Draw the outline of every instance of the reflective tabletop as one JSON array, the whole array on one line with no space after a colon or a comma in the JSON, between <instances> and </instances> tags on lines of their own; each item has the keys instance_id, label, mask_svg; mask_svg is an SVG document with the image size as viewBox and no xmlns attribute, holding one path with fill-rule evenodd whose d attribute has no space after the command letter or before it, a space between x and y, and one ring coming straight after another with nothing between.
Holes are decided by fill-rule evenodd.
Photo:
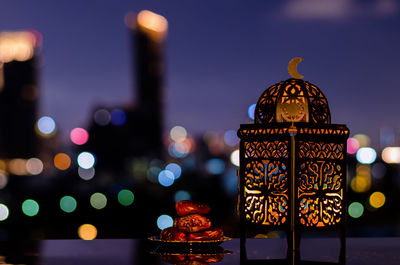
<instances>
[{"instance_id":1,"label":"reflective tabletop","mask_svg":"<svg viewBox=\"0 0 400 265\"><path fill-rule=\"evenodd\" d=\"M15 242L0 242L0 264L22 264L55 265L72 264L89 265L116 264L120 265L161 264L197 265L214 264L240 264L240 246L239 239L234 239L224 242L219 246L211 248L182 249L178 248L170 249L162 245L150 242L146 239L98 239L93 241L73 240L50 240ZM400 264L400 238L347 238L346 264L352 265L379 264ZM339 240L335 238L304 238L301 244L301 260L307 260L323 262L337 262L339 253ZM286 239L247 239L247 255L249 260L264 260L269 261L279 259L285 259L286 253Z\"/></svg>"}]
</instances>

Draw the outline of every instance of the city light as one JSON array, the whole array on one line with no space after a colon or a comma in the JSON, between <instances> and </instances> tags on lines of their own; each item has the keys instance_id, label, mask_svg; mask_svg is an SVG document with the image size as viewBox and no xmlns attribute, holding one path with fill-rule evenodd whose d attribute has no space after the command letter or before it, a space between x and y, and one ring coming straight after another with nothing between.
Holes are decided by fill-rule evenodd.
<instances>
[{"instance_id":1,"label":"city light","mask_svg":"<svg viewBox=\"0 0 400 265\"><path fill-rule=\"evenodd\" d=\"M371 172L372 176L376 179L382 179L385 175L387 171L387 170L386 166L382 163L376 163L372 165Z\"/></svg>"},{"instance_id":2,"label":"city light","mask_svg":"<svg viewBox=\"0 0 400 265\"><path fill-rule=\"evenodd\" d=\"M36 39L34 34L30 32L24 32L4 32L0 33L0 61L5 63L10 62L14 60L19 61L25 61L31 59L34 54L34 48L36 45Z\"/></svg>"},{"instance_id":3,"label":"city light","mask_svg":"<svg viewBox=\"0 0 400 265\"><path fill-rule=\"evenodd\" d=\"M175 178L174 173L168 170L163 170L159 173L158 177L158 181L162 186L167 187L171 186L174 182Z\"/></svg>"},{"instance_id":4,"label":"city light","mask_svg":"<svg viewBox=\"0 0 400 265\"><path fill-rule=\"evenodd\" d=\"M348 210L349 215L353 218L357 218L361 217L364 211L364 208L362 204L358 202L354 202L349 205Z\"/></svg>"},{"instance_id":5,"label":"city light","mask_svg":"<svg viewBox=\"0 0 400 265\"><path fill-rule=\"evenodd\" d=\"M85 144L88 140L89 139L89 135L87 131L85 129L81 128L74 128L70 133L70 138L73 143L77 145L81 145Z\"/></svg>"},{"instance_id":6,"label":"city light","mask_svg":"<svg viewBox=\"0 0 400 265\"><path fill-rule=\"evenodd\" d=\"M2 170L0 170L0 189L3 189L5 186L6 188L6 186L8 182L8 175Z\"/></svg>"},{"instance_id":7,"label":"city light","mask_svg":"<svg viewBox=\"0 0 400 265\"><path fill-rule=\"evenodd\" d=\"M357 134L352 137L352 138L356 139L358 141L359 145L359 147L367 147L369 146L371 141L369 136L368 136L364 134Z\"/></svg>"},{"instance_id":8,"label":"city light","mask_svg":"<svg viewBox=\"0 0 400 265\"><path fill-rule=\"evenodd\" d=\"M174 174L174 178L177 179L181 176L182 171L181 166L175 163L172 163L168 164L165 168L165 169L170 171Z\"/></svg>"},{"instance_id":9,"label":"city light","mask_svg":"<svg viewBox=\"0 0 400 265\"><path fill-rule=\"evenodd\" d=\"M118 201L121 205L126 206L127 206L131 205L134 201L134 195L132 191L126 189L122 189L118 194Z\"/></svg>"},{"instance_id":10,"label":"city light","mask_svg":"<svg viewBox=\"0 0 400 265\"><path fill-rule=\"evenodd\" d=\"M176 203L183 200L189 200L191 199L191 195L188 191L182 190L178 190L174 195L174 199L175 203Z\"/></svg>"},{"instance_id":11,"label":"city light","mask_svg":"<svg viewBox=\"0 0 400 265\"><path fill-rule=\"evenodd\" d=\"M221 174L224 172L225 168L225 162L221 159L217 158L214 158L210 159L206 162L205 167L208 173L216 175Z\"/></svg>"},{"instance_id":12,"label":"city light","mask_svg":"<svg viewBox=\"0 0 400 265\"><path fill-rule=\"evenodd\" d=\"M160 168L155 166L151 166L147 171L147 178L150 182L155 183L159 182L158 181L158 176L161 171L161 169Z\"/></svg>"},{"instance_id":13,"label":"city light","mask_svg":"<svg viewBox=\"0 0 400 265\"><path fill-rule=\"evenodd\" d=\"M89 152L82 152L78 155L77 160L78 164L81 168L86 169L88 169L94 166L95 162L95 158L94 155Z\"/></svg>"},{"instance_id":14,"label":"city light","mask_svg":"<svg viewBox=\"0 0 400 265\"><path fill-rule=\"evenodd\" d=\"M382 160L387 163L390 164L399 164L400 162L400 147L387 147L383 149L382 154Z\"/></svg>"},{"instance_id":15,"label":"city light","mask_svg":"<svg viewBox=\"0 0 400 265\"><path fill-rule=\"evenodd\" d=\"M98 193L94 193L90 198L90 203L92 207L98 210L100 210L106 207L107 203L107 198L104 194L97 192Z\"/></svg>"},{"instance_id":16,"label":"city light","mask_svg":"<svg viewBox=\"0 0 400 265\"><path fill-rule=\"evenodd\" d=\"M88 224L82 224L78 229L78 235L81 239L86 240L94 240L97 236L97 229L94 225Z\"/></svg>"},{"instance_id":17,"label":"city light","mask_svg":"<svg viewBox=\"0 0 400 265\"><path fill-rule=\"evenodd\" d=\"M167 215L162 215L158 217L157 221L157 225L160 230L162 230L166 228L174 226L173 225L173 220L171 216Z\"/></svg>"},{"instance_id":18,"label":"city light","mask_svg":"<svg viewBox=\"0 0 400 265\"><path fill-rule=\"evenodd\" d=\"M46 137L51 136L55 133L56 126L55 122L51 117L47 116L43 116L37 121L36 126L37 131L39 135Z\"/></svg>"},{"instance_id":19,"label":"city light","mask_svg":"<svg viewBox=\"0 0 400 265\"><path fill-rule=\"evenodd\" d=\"M254 120L255 116L255 112L256 104L253 104L249 106L248 109L248 117L253 120Z\"/></svg>"},{"instance_id":20,"label":"city light","mask_svg":"<svg viewBox=\"0 0 400 265\"><path fill-rule=\"evenodd\" d=\"M377 156L376 152L373 148L369 147L363 147L357 150L356 157L359 163L366 164L371 164L374 162L375 162Z\"/></svg>"},{"instance_id":21,"label":"city light","mask_svg":"<svg viewBox=\"0 0 400 265\"><path fill-rule=\"evenodd\" d=\"M36 158L31 158L26 161L26 169L29 174L33 175L37 175L41 173L42 173L43 169L44 166L42 161L40 159Z\"/></svg>"},{"instance_id":22,"label":"city light","mask_svg":"<svg viewBox=\"0 0 400 265\"><path fill-rule=\"evenodd\" d=\"M351 137L347 139L347 153L350 154L355 154L360 147L360 144L356 138L351 138Z\"/></svg>"},{"instance_id":23,"label":"city light","mask_svg":"<svg viewBox=\"0 0 400 265\"><path fill-rule=\"evenodd\" d=\"M53 160L54 165L57 169L62 170L66 170L70 167L71 163L71 159L70 158L67 154L63 153L59 153L57 154L56 154Z\"/></svg>"},{"instance_id":24,"label":"city light","mask_svg":"<svg viewBox=\"0 0 400 265\"><path fill-rule=\"evenodd\" d=\"M0 221L3 221L7 219L9 215L9 210L7 206L3 204L0 203Z\"/></svg>"},{"instance_id":25,"label":"city light","mask_svg":"<svg viewBox=\"0 0 400 265\"><path fill-rule=\"evenodd\" d=\"M61 198L60 202L60 206L61 210L67 213L71 213L71 212L75 211L76 207L77 207L77 203L75 199L73 197L69 196L65 196Z\"/></svg>"},{"instance_id":26,"label":"city light","mask_svg":"<svg viewBox=\"0 0 400 265\"><path fill-rule=\"evenodd\" d=\"M378 208L382 207L385 203L386 199L385 195L381 192L376 192L372 193L369 199L369 203L372 207L377 208Z\"/></svg>"},{"instance_id":27,"label":"city light","mask_svg":"<svg viewBox=\"0 0 400 265\"><path fill-rule=\"evenodd\" d=\"M100 109L96 111L94 115L94 119L97 124L101 126L105 126L110 123L111 117L110 112L105 109Z\"/></svg>"},{"instance_id":28,"label":"city light","mask_svg":"<svg viewBox=\"0 0 400 265\"><path fill-rule=\"evenodd\" d=\"M229 130L225 132L224 137L224 141L228 146L233 147L239 144L239 139L237 135L237 132L233 130Z\"/></svg>"},{"instance_id":29,"label":"city light","mask_svg":"<svg viewBox=\"0 0 400 265\"><path fill-rule=\"evenodd\" d=\"M127 118L125 113L124 111L119 109L116 109L111 112L111 123L117 126L121 126L125 124Z\"/></svg>"},{"instance_id":30,"label":"city light","mask_svg":"<svg viewBox=\"0 0 400 265\"><path fill-rule=\"evenodd\" d=\"M186 139L187 135L187 132L185 128L181 126L174 126L170 131L170 136L173 141L178 142L182 142Z\"/></svg>"},{"instance_id":31,"label":"city light","mask_svg":"<svg viewBox=\"0 0 400 265\"><path fill-rule=\"evenodd\" d=\"M78 174L81 179L88 180L92 179L95 175L95 169L94 167L88 168L90 169L86 169L79 167L78 168Z\"/></svg>"},{"instance_id":32,"label":"city light","mask_svg":"<svg viewBox=\"0 0 400 265\"><path fill-rule=\"evenodd\" d=\"M239 149L237 149L233 151L230 156L230 160L232 164L238 167L239 167Z\"/></svg>"},{"instance_id":33,"label":"city light","mask_svg":"<svg viewBox=\"0 0 400 265\"><path fill-rule=\"evenodd\" d=\"M11 159L8 163L8 169L11 174L18 175L27 175L27 169L26 162L28 162L24 159L18 158L14 158L16 159Z\"/></svg>"},{"instance_id":34,"label":"city light","mask_svg":"<svg viewBox=\"0 0 400 265\"><path fill-rule=\"evenodd\" d=\"M22 204L22 210L24 214L31 217L37 215L39 211L39 205L36 201L31 199L26 199Z\"/></svg>"},{"instance_id":35,"label":"city light","mask_svg":"<svg viewBox=\"0 0 400 265\"><path fill-rule=\"evenodd\" d=\"M166 19L162 16L147 10L143 10L138 14L137 18L137 22L139 26L143 29L147 30L150 34L155 33L150 36L152 36L157 39L162 38L167 30L168 26L168 23Z\"/></svg>"}]
</instances>

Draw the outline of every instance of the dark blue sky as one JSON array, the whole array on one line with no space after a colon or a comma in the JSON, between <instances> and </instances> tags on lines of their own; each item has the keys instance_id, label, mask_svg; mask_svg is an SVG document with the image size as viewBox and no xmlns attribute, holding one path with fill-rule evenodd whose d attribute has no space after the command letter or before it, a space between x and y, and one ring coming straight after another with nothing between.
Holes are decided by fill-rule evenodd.
<instances>
[{"instance_id":1,"label":"dark blue sky","mask_svg":"<svg viewBox=\"0 0 400 265\"><path fill-rule=\"evenodd\" d=\"M237 129L240 123L246 122L247 107L256 101L263 91L270 85L288 78L287 63L293 57L303 57L304 61L299 66L299 72L308 80L321 88L329 102L333 123L346 123L353 134L363 132L371 135L376 144L380 125L387 124L399 129L400 119L398 115L400 92L398 77L400 73L400 2L395 0L374 0L366 1L344 0L230 1L193 0L187 1L154 1L150 0L128 1L75 0L55 1L3 0L0 12L0 31L35 29L43 34L40 113L54 117L60 128L65 131L77 126L87 126L91 109L98 104L117 106L130 101L134 96L129 32L124 24L124 15L130 11L138 12L144 8L161 14L169 20L169 31L166 46L166 130L177 124L185 126L192 133L214 130Z\"/></svg>"}]
</instances>

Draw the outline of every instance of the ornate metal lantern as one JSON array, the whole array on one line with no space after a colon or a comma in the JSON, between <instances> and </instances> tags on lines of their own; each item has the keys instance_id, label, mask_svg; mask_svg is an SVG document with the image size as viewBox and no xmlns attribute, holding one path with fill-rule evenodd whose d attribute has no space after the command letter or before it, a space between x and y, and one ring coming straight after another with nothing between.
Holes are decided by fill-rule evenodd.
<instances>
[{"instance_id":1,"label":"ornate metal lantern","mask_svg":"<svg viewBox=\"0 0 400 265\"><path fill-rule=\"evenodd\" d=\"M296 69L297 64L302 58L295 58L289 64L289 73L294 77L271 86L265 90L256 104L254 124L242 124L237 132L240 139L239 200L239 205L241 228L240 236L242 261L247 260L246 253L246 239L249 230L256 230L259 234L270 230L284 230L287 235L288 249L287 258L294 261L300 260L299 253L300 239L302 232L310 231L335 230L339 232L341 247L339 261L344 263L345 255L346 184L346 141L349 135L349 130L345 125L331 124L330 112L327 100L318 87L306 81L302 80Z\"/></svg>"}]
</instances>

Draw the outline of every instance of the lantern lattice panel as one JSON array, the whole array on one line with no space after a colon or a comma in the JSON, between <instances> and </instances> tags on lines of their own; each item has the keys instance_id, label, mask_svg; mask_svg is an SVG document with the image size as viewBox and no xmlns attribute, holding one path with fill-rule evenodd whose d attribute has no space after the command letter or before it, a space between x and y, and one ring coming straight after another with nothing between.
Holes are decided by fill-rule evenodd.
<instances>
[{"instance_id":1,"label":"lantern lattice panel","mask_svg":"<svg viewBox=\"0 0 400 265\"><path fill-rule=\"evenodd\" d=\"M288 211L288 175L289 155L287 150L288 146L288 141L265 141L259 142L255 141L253 142L244 142L245 154L244 175L246 179L244 184L245 202L245 210L246 220L254 224L271 225L277 226L286 223Z\"/></svg>"}]
</instances>

